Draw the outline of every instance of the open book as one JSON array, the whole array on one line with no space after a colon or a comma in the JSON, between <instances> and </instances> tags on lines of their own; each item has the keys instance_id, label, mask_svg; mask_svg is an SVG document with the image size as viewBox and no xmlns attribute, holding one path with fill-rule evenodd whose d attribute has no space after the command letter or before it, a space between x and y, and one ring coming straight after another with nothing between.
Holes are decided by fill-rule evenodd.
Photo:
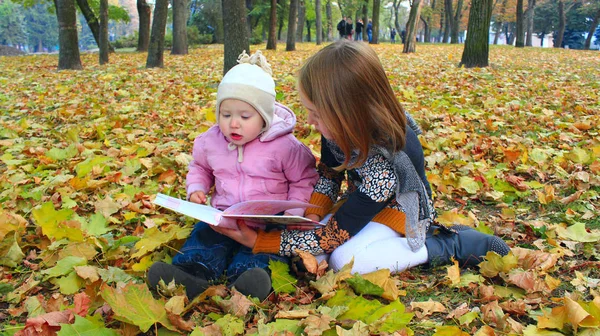
<instances>
[{"instance_id":1,"label":"open book","mask_svg":"<svg viewBox=\"0 0 600 336\"><path fill-rule=\"evenodd\" d=\"M235 220L239 219L245 220L250 226L261 226L265 224L270 224L303 226L310 228L321 226L326 224L299 216L275 215L290 209L316 207L308 203L296 201L278 200L256 200L243 202L233 205L223 211L208 206L190 202L158 193L153 203L204 222L211 225L220 226L227 228L235 228ZM222 218L229 218L234 220L228 221L222 221Z\"/></svg>"}]
</instances>

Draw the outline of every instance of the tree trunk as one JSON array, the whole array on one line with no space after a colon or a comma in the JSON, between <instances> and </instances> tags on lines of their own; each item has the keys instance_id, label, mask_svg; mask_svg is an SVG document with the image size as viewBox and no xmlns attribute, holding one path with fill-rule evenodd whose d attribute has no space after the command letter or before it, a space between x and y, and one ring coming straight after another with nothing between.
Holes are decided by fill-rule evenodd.
<instances>
[{"instance_id":1,"label":"tree trunk","mask_svg":"<svg viewBox=\"0 0 600 336\"><path fill-rule=\"evenodd\" d=\"M152 10L150 5L144 0L137 0L137 8L139 17L138 42L137 51L144 52L148 50L149 43L150 37L150 22L151 14Z\"/></svg>"},{"instance_id":2,"label":"tree trunk","mask_svg":"<svg viewBox=\"0 0 600 336\"><path fill-rule=\"evenodd\" d=\"M362 9L363 28L362 32L363 38L362 40L364 41L368 41L367 25L368 23L368 0L366 0L363 2Z\"/></svg>"},{"instance_id":3,"label":"tree trunk","mask_svg":"<svg viewBox=\"0 0 600 336\"><path fill-rule=\"evenodd\" d=\"M453 15L452 17L453 10L452 5L453 7L452 0L444 0L444 41L442 42L446 43L450 42L451 28L452 30L453 22Z\"/></svg>"},{"instance_id":4,"label":"tree trunk","mask_svg":"<svg viewBox=\"0 0 600 336\"><path fill-rule=\"evenodd\" d=\"M333 22L332 13L331 0L327 0L326 5L326 25L327 41L333 41Z\"/></svg>"},{"instance_id":5,"label":"tree trunk","mask_svg":"<svg viewBox=\"0 0 600 336\"><path fill-rule=\"evenodd\" d=\"M172 0L173 26L173 43L171 51L171 55L188 55L187 28L188 0Z\"/></svg>"},{"instance_id":6,"label":"tree trunk","mask_svg":"<svg viewBox=\"0 0 600 336\"><path fill-rule=\"evenodd\" d=\"M451 28L451 43L454 44L458 44L459 42L458 36L459 36L460 27L460 23L462 15L463 0L458 0L456 9Z\"/></svg>"},{"instance_id":7,"label":"tree trunk","mask_svg":"<svg viewBox=\"0 0 600 336\"><path fill-rule=\"evenodd\" d=\"M316 22L315 26L316 32L316 44L318 45L322 44L322 17L321 4L321 0L315 0L315 4Z\"/></svg>"},{"instance_id":8,"label":"tree trunk","mask_svg":"<svg viewBox=\"0 0 600 336\"><path fill-rule=\"evenodd\" d=\"M516 47L519 48L523 48L525 44L524 38L525 32L525 25L523 11L523 0L517 0L516 17L517 22L516 23Z\"/></svg>"},{"instance_id":9,"label":"tree trunk","mask_svg":"<svg viewBox=\"0 0 600 336\"><path fill-rule=\"evenodd\" d=\"M401 4L401 1L399 0L394 0L392 4L394 21L394 26L398 34L400 34L402 30L400 27L398 15L399 8Z\"/></svg>"},{"instance_id":10,"label":"tree trunk","mask_svg":"<svg viewBox=\"0 0 600 336\"><path fill-rule=\"evenodd\" d=\"M306 41L308 42L312 42L311 33L311 22L308 20L306 20L307 32L307 36Z\"/></svg>"},{"instance_id":11,"label":"tree trunk","mask_svg":"<svg viewBox=\"0 0 600 336\"><path fill-rule=\"evenodd\" d=\"M266 49L269 50L276 50L277 43L276 38L277 13L277 0L271 0L270 14L269 27L267 43Z\"/></svg>"},{"instance_id":12,"label":"tree trunk","mask_svg":"<svg viewBox=\"0 0 600 336\"><path fill-rule=\"evenodd\" d=\"M380 9L380 0L373 0L372 21L372 39L370 43L373 44L378 44L379 31Z\"/></svg>"},{"instance_id":13,"label":"tree trunk","mask_svg":"<svg viewBox=\"0 0 600 336\"><path fill-rule=\"evenodd\" d=\"M424 41L428 43L431 42L431 33L433 21L433 15L432 13L428 18L426 24L425 34ZM433 14L434 12L435 12L436 0L433 0L431 4L431 9Z\"/></svg>"},{"instance_id":14,"label":"tree trunk","mask_svg":"<svg viewBox=\"0 0 600 336\"><path fill-rule=\"evenodd\" d=\"M304 0L299 0L298 15L297 26L297 30L296 41L298 42L302 42L303 40L303 36L304 26L306 14L306 8L304 2Z\"/></svg>"},{"instance_id":15,"label":"tree trunk","mask_svg":"<svg viewBox=\"0 0 600 336\"><path fill-rule=\"evenodd\" d=\"M564 33L566 25L566 15L564 7L564 2L561 0L559 0L558 4L559 26L556 39L554 43L554 47L557 48L562 48L562 43L564 35Z\"/></svg>"},{"instance_id":16,"label":"tree trunk","mask_svg":"<svg viewBox=\"0 0 600 336\"><path fill-rule=\"evenodd\" d=\"M543 47L544 47L544 43L545 35L546 35L545 33L541 33L540 38L540 46Z\"/></svg>"},{"instance_id":17,"label":"tree trunk","mask_svg":"<svg viewBox=\"0 0 600 336\"><path fill-rule=\"evenodd\" d=\"M498 21L500 22L495 22L495 34L493 44L496 45L498 44L499 37L501 33L502 27L502 22Z\"/></svg>"},{"instance_id":18,"label":"tree trunk","mask_svg":"<svg viewBox=\"0 0 600 336\"><path fill-rule=\"evenodd\" d=\"M591 45L591 41L594 35L596 29L598 25L600 18L600 7L596 12L596 13L592 21L592 23L590 28L588 32L588 35L585 42L584 46L584 50L589 50Z\"/></svg>"},{"instance_id":19,"label":"tree trunk","mask_svg":"<svg viewBox=\"0 0 600 336\"><path fill-rule=\"evenodd\" d=\"M252 0L246 0L245 2L248 15L246 17L247 27L248 35L251 39L252 35L252 26L251 17L249 14L252 10L253 9L253 5Z\"/></svg>"},{"instance_id":20,"label":"tree trunk","mask_svg":"<svg viewBox=\"0 0 600 336\"><path fill-rule=\"evenodd\" d=\"M281 36L284 24L284 17L283 15L279 15L278 19L277 38L278 41L282 40Z\"/></svg>"},{"instance_id":21,"label":"tree trunk","mask_svg":"<svg viewBox=\"0 0 600 336\"><path fill-rule=\"evenodd\" d=\"M462 56L461 65L462 65L468 68L473 67L484 67L488 66L489 52L489 30L493 7L493 3L492 0L473 0L471 5L468 24L468 31Z\"/></svg>"},{"instance_id":22,"label":"tree trunk","mask_svg":"<svg viewBox=\"0 0 600 336\"><path fill-rule=\"evenodd\" d=\"M296 50L295 44L296 40L296 22L298 6L298 0L290 0L290 4L288 22L288 26L286 46L286 51L292 51Z\"/></svg>"},{"instance_id":23,"label":"tree trunk","mask_svg":"<svg viewBox=\"0 0 600 336\"><path fill-rule=\"evenodd\" d=\"M528 0L528 7L525 13L526 25L526 40L525 44L530 47L533 46L534 23L535 9L536 4L535 0Z\"/></svg>"},{"instance_id":24,"label":"tree trunk","mask_svg":"<svg viewBox=\"0 0 600 336\"><path fill-rule=\"evenodd\" d=\"M100 4L99 17L100 21L99 28L100 26L99 37L100 42L99 45L99 61L100 65L106 64L109 60L108 39L108 0L100 0Z\"/></svg>"},{"instance_id":25,"label":"tree trunk","mask_svg":"<svg viewBox=\"0 0 600 336\"><path fill-rule=\"evenodd\" d=\"M224 67L223 74L226 74L231 68L237 64L238 56L245 50L250 51L248 35L240 32L246 32L246 9L244 0L222 0L222 5L224 33Z\"/></svg>"},{"instance_id":26,"label":"tree trunk","mask_svg":"<svg viewBox=\"0 0 600 336\"><path fill-rule=\"evenodd\" d=\"M424 27L424 37L423 42L429 42L430 30L429 24L428 24L427 20L425 20L421 15L420 19L423 23Z\"/></svg>"},{"instance_id":27,"label":"tree trunk","mask_svg":"<svg viewBox=\"0 0 600 336\"><path fill-rule=\"evenodd\" d=\"M421 7L422 5L422 0L413 0L411 7L408 21L406 25L406 37L405 39L406 43L404 44L403 53L411 53L416 51L416 37L417 33Z\"/></svg>"},{"instance_id":28,"label":"tree trunk","mask_svg":"<svg viewBox=\"0 0 600 336\"><path fill-rule=\"evenodd\" d=\"M147 59L146 68L163 67L163 61L164 43L169 1L167 0L156 0L152 24L150 40Z\"/></svg>"},{"instance_id":29,"label":"tree trunk","mask_svg":"<svg viewBox=\"0 0 600 336\"><path fill-rule=\"evenodd\" d=\"M74 0L54 0L59 30L59 56L58 69L61 70L65 69L78 70L82 69L78 44L76 13Z\"/></svg>"},{"instance_id":30,"label":"tree trunk","mask_svg":"<svg viewBox=\"0 0 600 336\"><path fill-rule=\"evenodd\" d=\"M77 0L77 4L85 18L88 25L91 31L99 48L100 42L100 28L99 21L95 14L89 5L88 0ZM114 53L114 48L109 44L109 51Z\"/></svg>"}]
</instances>

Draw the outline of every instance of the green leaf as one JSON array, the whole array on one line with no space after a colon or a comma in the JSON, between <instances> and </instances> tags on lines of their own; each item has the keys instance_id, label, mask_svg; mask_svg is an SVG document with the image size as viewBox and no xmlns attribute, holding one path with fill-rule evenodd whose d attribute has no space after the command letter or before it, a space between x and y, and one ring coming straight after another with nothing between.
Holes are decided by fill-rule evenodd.
<instances>
[{"instance_id":1,"label":"green leaf","mask_svg":"<svg viewBox=\"0 0 600 336\"><path fill-rule=\"evenodd\" d=\"M66 225L65 222L73 217L74 211L70 209L63 209L56 211L52 202L46 202L39 207L32 210L33 217L38 226L42 227L42 233L50 238L58 239L67 238L72 241L83 241L83 235L81 230L75 227Z\"/></svg>"},{"instance_id":2,"label":"green leaf","mask_svg":"<svg viewBox=\"0 0 600 336\"><path fill-rule=\"evenodd\" d=\"M47 278L52 278L66 275L74 270L74 266L82 266L87 264L87 260L84 258L72 256L68 256L58 261L55 266L49 269L44 270L40 273L47 275Z\"/></svg>"},{"instance_id":3,"label":"green leaf","mask_svg":"<svg viewBox=\"0 0 600 336\"><path fill-rule=\"evenodd\" d=\"M367 280L363 278L360 274L356 274L351 278L344 280L347 281L357 294L368 295L374 295L381 296L384 292L383 288L382 288Z\"/></svg>"},{"instance_id":4,"label":"green leaf","mask_svg":"<svg viewBox=\"0 0 600 336\"><path fill-rule=\"evenodd\" d=\"M127 283L133 280L134 278L125 272L123 269L115 267L110 266L106 269L98 269L98 273L103 281L108 284L119 282Z\"/></svg>"},{"instance_id":5,"label":"green leaf","mask_svg":"<svg viewBox=\"0 0 600 336\"><path fill-rule=\"evenodd\" d=\"M368 319L371 314L383 305L377 300L369 300L361 296L358 296L351 299L346 305L349 310L337 318L341 320L347 319L356 320L360 320L364 321Z\"/></svg>"},{"instance_id":6,"label":"green leaf","mask_svg":"<svg viewBox=\"0 0 600 336\"><path fill-rule=\"evenodd\" d=\"M273 335L284 332L289 332L283 334L288 334L290 333L297 336L302 335L303 328L299 324L298 320L282 319L278 319L273 322L265 324L260 321L257 326L258 331L258 335Z\"/></svg>"},{"instance_id":7,"label":"green leaf","mask_svg":"<svg viewBox=\"0 0 600 336\"><path fill-rule=\"evenodd\" d=\"M145 231L142 239L137 242L134 246L139 250L132 255L133 258L138 258L156 249L162 245L174 240L182 239L188 236L192 229L188 227L180 227L176 225L171 225L161 232L157 227L153 227Z\"/></svg>"},{"instance_id":8,"label":"green leaf","mask_svg":"<svg viewBox=\"0 0 600 336\"><path fill-rule=\"evenodd\" d=\"M109 157L103 156L94 156L96 157L86 159L75 166L75 170L77 174L77 177L83 177L89 174L92 170L94 166L100 166L104 171L106 166L105 163L112 161L113 159Z\"/></svg>"},{"instance_id":9,"label":"green leaf","mask_svg":"<svg viewBox=\"0 0 600 336\"><path fill-rule=\"evenodd\" d=\"M574 147L571 152L570 152L564 156L575 163L587 163L592 157L586 150L578 147Z\"/></svg>"},{"instance_id":10,"label":"green leaf","mask_svg":"<svg viewBox=\"0 0 600 336\"><path fill-rule=\"evenodd\" d=\"M58 332L56 336L116 336L120 335L113 329L106 328L101 318L103 317L99 314L95 316L85 317L85 318L75 314L75 322L72 324L61 324L61 328Z\"/></svg>"},{"instance_id":11,"label":"green leaf","mask_svg":"<svg viewBox=\"0 0 600 336\"><path fill-rule=\"evenodd\" d=\"M295 285L298 280L289 273L289 268L288 264L278 261L273 260L269 260L269 269L271 270L272 286L276 293L293 293L296 289Z\"/></svg>"},{"instance_id":12,"label":"green leaf","mask_svg":"<svg viewBox=\"0 0 600 336\"><path fill-rule=\"evenodd\" d=\"M581 222L578 222L566 228L559 226L556 227L556 232L558 236L564 239L571 240L579 242L595 242L600 241L600 231L596 230L591 230L591 232L586 232L585 224Z\"/></svg>"},{"instance_id":13,"label":"green leaf","mask_svg":"<svg viewBox=\"0 0 600 336\"><path fill-rule=\"evenodd\" d=\"M12 233L8 233L0 243L0 265L11 267L13 268L20 264L25 256L20 247L18 243L19 236L16 231L12 231Z\"/></svg>"},{"instance_id":14,"label":"green leaf","mask_svg":"<svg viewBox=\"0 0 600 336\"><path fill-rule=\"evenodd\" d=\"M228 314L214 322L221 328L222 336L231 336L240 335L244 333L244 322L240 319L234 316Z\"/></svg>"},{"instance_id":15,"label":"green leaf","mask_svg":"<svg viewBox=\"0 0 600 336\"><path fill-rule=\"evenodd\" d=\"M405 307L403 303L397 300L391 302L387 305L384 305L376 310L369 316L364 321L365 323L370 324L374 323L375 321L379 320L386 315L392 312L396 312L401 314L405 314ZM412 319L413 314L409 313L407 317L410 322L411 317Z\"/></svg>"},{"instance_id":16,"label":"green leaf","mask_svg":"<svg viewBox=\"0 0 600 336\"><path fill-rule=\"evenodd\" d=\"M70 272L67 276L59 278L52 282L60 286L60 292L65 295L69 295L77 293L81 288L85 286L85 281L78 276L75 272Z\"/></svg>"},{"instance_id":17,"label":"green leaf","mask_svg":"<svg viewBox=\"0 0 600 336\"><path fill-rule=\"evenodd\" d=\"M469 326L468 325L477 318L479 317L479 314L476 312L469 312L458 318L460 324Z\"/></svg>"},{"instance_id":18,"label":"green leaf","mask_svg":"<svg viewBox=\"0 0 600 336\"><path fill-rule=\"evenodd\" d=\"M78 153L77 147L73 144L64 149L53 148L46 152L45 155L49 158L53 159L55 161L61 161L67 159L69 159L75 157Z\"/></svg>"},{"instance_id":19,"label":"green leaf","mask_svg":"<svg viewBox=\"0 0 600 336\"><path fill-rule=\"evenodd\" d=\"M160 301L154 299L146 284L132 284L130 283L120 290L104 285L100 293L102 297L111 307L114 313L115 318L121 321L138 326L142 332L147 332L155 323L159 323L172 330L177 329L168 321L164 307L164 302Z\"/></svg>"},{"instance_id":20,"label":"green leaf","mask_svg":"<svg viewBox=\"0 0 600 336\"><path fill-rule=\"evenodd\" d=\"M480 189L481 188L478 182L473 179L473 178L465 176L461 176L458 182L458 186L466 191L471 194L476 194Z\"/></svg>"},{"instance_id":21,"label":"green leaf","mask_svg":"<svg viewBox=\"0 0 600 336\"><path fill-rule=\"evenodd\" d=\"M82 229L86 231L89 235L96 236L96 237L106 233L110 230L107 225L108 223L105 217L100 213L94 213L89 217L89 221L83 221L82 225Z\"/></svg>"}]
</instances>

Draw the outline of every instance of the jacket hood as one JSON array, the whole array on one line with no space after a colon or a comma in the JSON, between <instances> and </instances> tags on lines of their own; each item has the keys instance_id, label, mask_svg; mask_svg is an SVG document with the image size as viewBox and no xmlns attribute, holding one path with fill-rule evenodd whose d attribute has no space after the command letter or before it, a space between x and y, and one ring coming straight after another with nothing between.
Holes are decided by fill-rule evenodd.
<instances>
[{"instance_id":1,"label":"jacket hood","mask_svg":"<svg viewBox=\"0 0 600 336\"><path fill-rule=\"evenodd\" d=\"M271 141L277 138L282 136L293 132L296 121L296 117L294 113L287 107L279 103L275 103L274 114L272 122L271 127L262 134L258 139L262 142L266 142Z\"/></svg>"}]
</instances>

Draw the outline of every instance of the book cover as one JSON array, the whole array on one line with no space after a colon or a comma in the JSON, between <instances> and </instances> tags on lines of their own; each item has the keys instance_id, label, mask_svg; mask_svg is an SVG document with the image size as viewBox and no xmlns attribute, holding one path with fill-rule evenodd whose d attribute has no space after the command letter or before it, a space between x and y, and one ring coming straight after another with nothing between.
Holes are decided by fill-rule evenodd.
<instances>
[{"instance_id":1,"label":"book cover","mask_svg":"<svg viewBox=\"0 0 600 336\"><path fill-rule=\"evenodd\" d=\"M298 216L276 215L290 209L315 207L308 203L296 201L278 200L255 200L238 203L223 211L213 208L209 206L195 203L172 197L159 193L154 200L153 203L171 210L207 223L211 225L220 226L228 228L235 228L235 221L223 221L222 218L239 219L245 220L248 225L257 227L261 227L266 224L289 225L311 228L326 225L323 223L317 222L304 217Z\"/></svg>"}]
</instances>

